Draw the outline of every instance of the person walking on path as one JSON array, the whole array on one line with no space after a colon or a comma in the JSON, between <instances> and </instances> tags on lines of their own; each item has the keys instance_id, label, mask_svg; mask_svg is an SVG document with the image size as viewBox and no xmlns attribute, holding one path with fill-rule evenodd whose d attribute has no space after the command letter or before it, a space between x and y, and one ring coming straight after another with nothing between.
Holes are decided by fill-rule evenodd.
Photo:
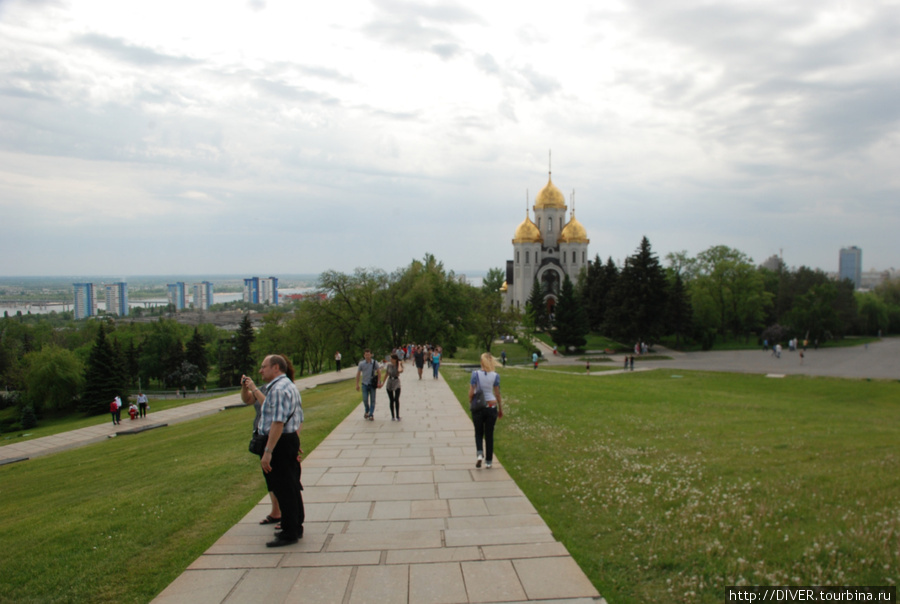
<instances>
[{"instance_id":1,"label":"person walking on path","mask_svg":"<svg viewBox=\"0 0 900 604\"><path fill-rule=\"evenodd\" d=\"M414 360L418 375L420 381L422 378L423 370L425 362L425 353L423 348L420 344L416 349L414 355Z\"/></svg>"},{"instance_id":2,"label":"person walking on path","mask_svg":"<svg viewBox=\"0 0 900 604\"><path fill-rule=\"evenodd\" d=\"M364 408L364 419L372 421L375 407L377 389L382 386L380 370L377 362L372 357L371 349L365 349L364 354L364 360L359 362L356 380L356 391L362 389L362 393Z\"/></svg>"},{"instance_id":3,"label":"person walking on path","mask_svg":"<svg viewBox=\"0 0 900 604\"><path fill-rule=\"evenodd\" d=\"M271 474L272 490L281 508L281 531L275 533L275 539L266 543L267 547L279 547L293 544L303 537L303 525L305 518L300 482L300 446L299 433L303 420L303 411L299 392L287 373L289 366L285 358L276 354L265 356L259 374L268 384L262 406L257 432L268 437L260 463L263 473ZM249 377L242 375L242 394L245 384L248 391L257 397L260 391Z\"/></svg>"},{"instance_id":4,"label":"person walking on path","mask_svg":"<svg viewBox=\"0 0 900 604\"><path fill-rule=\"evenodd\" d=\"M342 356L340 352L336 351L334 359L335 359L336 371L336 372L340 373L341 371L341 364Z\"/></svg>"},{"instance_id":5,"label":"person walking on path","mask_svg":"<svg viewBox=\"0 0 900 604\"><path fill-rule=\"evenodd\" d=\"M114 400L117 407L116 416L116 423L119 424L121 423L121 409L123 405L122 401L120 396L116 395Z\"/></svg>"},{"instance_id":6,"label":"person walking on path","mask_svg":"<svg viewBox=\"0 0 900 604\"><path fill-rule=\"evenodd\" d=\"M399 404L400 404L401 384L399 374L403 373L403 366L397 354L392 354L390 358L391 362L385 366L385 379L384 386L387 391L389 400L392 421L400 421Z\"/></svg>"},{"instance_id":7,"label":"person walking on path","mask_svg":"<svg viewBox=\"0 0 900 604\"><path fill-rule=\"evenodd\" d=\"M480 468L483 460L487 469L492 468L493 454L493 434L496 421L503 415L502 410L499 375L494 371L494 361L491 353L485 352L480 356L481 370L473 370L470 382L469 396L470 406L477 389L483 392L486 406L480 409L472 410L472 417L475 430L476 455L476 468Z\"/></svg>"},{"instance_id":8,"label":"person walking on path","mask_svg":"<svg viewBox=\"0 0 900 604\"><path fill-rule=\"evenodd\" d=\"M439 370L442 354L442 348L439 346L437 346L432 354L432 359L433 379L438 380Z\"/></svg>"},{"instance_id":9,"label":"person walking on path","mask_svg":"<svg viewBox=\"0 0 900 604\"><path fill-rule=\"evenodd\" d=\"M137 398L137 401L139 409L139 416L142 418L146 417L146 414L148 406L148 399L146 395L141 392Z\"/></svg>"},{"instance_id":10,"label":"person walking on path","mask_svg":"<svg viewBox=\"0 0 900 604\"><path fill-rule=\"evenodd\" d=\"M113 425L118 425L119 422L117 421L118 407L116 400L113 400L110 404L110 411Z\"/></svg>"},{"instance_id":11,"label":"person walking on path","mask_svg":"<svg viewBox=\"0 0 900 604\"><path fill-rule=\"evenodd\" d=\"M538 367L538 361L539 357L537 352L532 353L533 368L536 370Z\"/></svg>"}]
</instances>

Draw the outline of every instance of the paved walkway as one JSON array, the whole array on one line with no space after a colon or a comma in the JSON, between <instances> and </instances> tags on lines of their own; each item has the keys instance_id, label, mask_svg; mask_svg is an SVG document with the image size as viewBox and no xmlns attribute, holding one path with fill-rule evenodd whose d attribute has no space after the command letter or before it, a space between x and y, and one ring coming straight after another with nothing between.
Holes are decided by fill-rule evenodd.
<instances>
[{"instance_id":1,"label":"paved walkway","mask_svg":"<svg viewBox=\"0 0 900 604\"><path fill-rule=\"evenodd\" d=\"M391 422L385 393L379 391L375 422L364 421L361 403L303 462L303 475L306 521L304 538L296 545L275 549L264 547L272 537L272 527L257 524L269 511L268 496L211 547L153 601L157 603L291 602L343 604L511 602L543 601L593 603L605 601L559 542L495 457L493 469L475 469L472 422L443 380L417 379L411 365L403 376L401 422Z\"/></svg>"},{"instance_id":2,"label":"paved walkway","mask_svg":"<svg viewBox=\"0 0 900 604\"><path fill-rule=\"evenodd\" d=\"M801 363L799 351L792 352L785 350L780 359L763 350L712 351L684 353L656 347L656 354L671 356L673 360L654 360L642 361L639 356L635 355L635 371L654 369L673 369L785 375L803 375L847 378L900 379L900 337L891 337L863 346L839 348L807 349ZM555 365L584 365L577 357L554 356L550 347L538 341L544 356L541 367L551 368ZM623 354L615 354L611 364L594 364L594 370L615 367L616 371L593 371L592 375L600 376L621 373Z\"/></svg>"},{"instance_id":3,"label":"paved walkway","mask_svg":"<svg viewBox=\"0 0 900 604\"><path fill-rule=\"evenodd\" d=\"M229 406L242 404L238 393L197 403L189 404L156 412L152 410L153 400L150 411L145 418L132 420L128 416L127 409L123 409L122 420L118 426L113 425L107 413L107 420L96 425L43 437L0 446L0 465L14 461L37 457L105 440L116 436L123 432L155 426L175 424L222 411ZM297 382L299 388L304 389L314 387L319 384L329 383L341 379L349 379L355 376L355 372L345 371L340 374L329 373L308 377Z\"/></svg>"}]
</instances>

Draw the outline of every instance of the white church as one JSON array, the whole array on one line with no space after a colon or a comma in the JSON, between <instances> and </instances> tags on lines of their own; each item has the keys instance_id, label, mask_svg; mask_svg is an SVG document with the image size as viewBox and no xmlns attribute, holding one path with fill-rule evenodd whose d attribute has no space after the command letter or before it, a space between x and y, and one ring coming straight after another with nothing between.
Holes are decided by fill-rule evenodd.
<instances>
[{"instance_id":1,"label":"white church","mask_svg":"<svg viewBox=\"0 0 900 604\"><path fill-rule=\"evenodd\" d=\"M553 312L566 274L575 285L582 267L587 265L589 240L584 227L575 219L574 202L570 216L566 221L567 208L565 197L552 182L552 174L548 174L548 182L538 194L533 207L534 221L530 219L527 205L525 220L516 228L513 240L514 259L506 262L506 282L501 290L505 294L505 306L523 310L530 295L534 279L538 279L544 292L548 311Z\"/></svg>"}]
</instances>

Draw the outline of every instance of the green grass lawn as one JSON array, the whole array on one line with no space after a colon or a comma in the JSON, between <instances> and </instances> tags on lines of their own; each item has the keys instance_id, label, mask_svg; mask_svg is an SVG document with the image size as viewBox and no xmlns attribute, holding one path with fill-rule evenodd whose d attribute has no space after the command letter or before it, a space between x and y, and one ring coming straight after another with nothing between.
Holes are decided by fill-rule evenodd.
<instances>
[{"instance_id":1,"label":"green grass lawn","mask_svg":"<svg viewBox=\"0 0 900 604\"><path fill-rule=\"evenodd\" d=\"M761 376L679 371L680 378L664 370L579 379L557 372L506 370L501 375L505 417L498 424L495 446L500 460L610 604L690 602L717 604L726 601L724 588L729 585L897 585L900 575L900 385L895 382L796 377L773 380ZM443 374L463 401L469 377L459 370Z\"/></svg>"},{"instance_id":2,"label":"green grass lawn","mask_svg":"<svg viewBox=\"0 0 900 604\"><path fill-rule=\"evenodd\" d=\"M0 468L0 602L148 602L177 577L220 536L234 525L266 494L258 459L247 452L254 412L248 407L127 437L118 438ZM302 448L309 453L360 402L352 381L302 392L306 421L302 434Z\"/></svg>"}]
</instances>

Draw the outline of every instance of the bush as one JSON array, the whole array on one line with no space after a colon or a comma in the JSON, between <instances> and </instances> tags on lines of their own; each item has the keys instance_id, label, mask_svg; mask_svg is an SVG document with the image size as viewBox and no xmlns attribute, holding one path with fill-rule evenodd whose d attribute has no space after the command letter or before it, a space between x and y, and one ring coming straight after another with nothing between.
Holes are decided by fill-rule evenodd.
<instances>
[{"instance_id":1,"label":"bush","mask_svg":"<svg viewBox=\"0 0 900 604\"><path fill-rule=\"evenodd\" d=\"M21 421L21 425L22 429L26 430L34 428L38 426L37 418L35 411L33 407L29 405L23 408L22 412Z\"/></svg>"}]
</instances>

